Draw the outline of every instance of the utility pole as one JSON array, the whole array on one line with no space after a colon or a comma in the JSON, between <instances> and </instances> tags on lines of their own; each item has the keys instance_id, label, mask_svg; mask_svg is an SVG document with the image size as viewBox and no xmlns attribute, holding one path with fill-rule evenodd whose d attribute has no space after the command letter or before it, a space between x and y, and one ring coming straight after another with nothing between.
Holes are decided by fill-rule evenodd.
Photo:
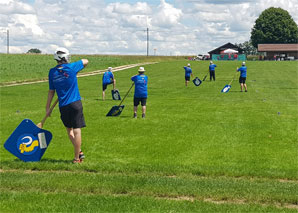
<instances>
[{"instance_id":1,"label":"utility pole","mask_svg":"<svg viewBox=\"0 0 298 213\"><path fill-rule=\"evenodd\" d=\"M9 29L7 29L7 54L9 54Z\"/></svg>"},{"instance_id":2,"label":"utility pole","mask_svg":"<svg viewBox=\"0 0 298 213\"><path fill-rule=\"evenodd\" d=\"M147 56L149 56L149 29L147 26Z\"/></svg>"}]
</instances>

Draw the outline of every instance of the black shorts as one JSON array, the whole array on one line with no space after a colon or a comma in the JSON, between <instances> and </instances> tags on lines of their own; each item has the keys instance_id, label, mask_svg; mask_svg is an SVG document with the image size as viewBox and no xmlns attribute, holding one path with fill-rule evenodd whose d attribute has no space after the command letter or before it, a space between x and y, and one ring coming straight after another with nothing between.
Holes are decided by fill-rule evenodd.
<instances>
[{"instance_id":1,"label":"black shorts","mask_svg":"<svg viewBox=\"0 0 298 213\"><path fill-rule=\"evenodd\" d=\"M185 80L188 81L190 81L190 77L185 76Z\"/></svg>"},{"instance_id":2,"label":"black shorts","mask_svg":"<svg viewBox=\"0 0 298 213\"><path fill-rule=\"evenodd\" d=\"M105 84L102 85L103 91L105 91L106 90L108 85L111 84L113 84L113 82L109 82L111 83Z\"/></svg>"},{"instance_id":3,"label":"black shorts","mask_svg":"<svg viewBox=\"0 0 298 213\"><path fill-rule=\"evenodd\" d=\"M83 113L83 108L81 100L79 100L62 107L60 107L60 111L61 119L65 127L70 128L82 128L86 126Z\"/></svg>"},{"instance_id":4,"label":"black shorts","mask_svg":"<svg viewBox=\"0 0 298 213\"><path fill-rule=\"evenodd\" d=\"M146 105L147 98L138 98L134 97L134 106L138 106L141 101L141 105L143 106L147 106Z\"/></svg>"},{"instance_id":5,"label":"black shorts","mask_svg":"<svg viewBox=\"0 0 298 213\"><path fill-rule=\"evenodd\" d=\"M244 84L246 80L246 77L240 77L239 79L239 83L243 83Z\"/></svg>"}]
</instances>

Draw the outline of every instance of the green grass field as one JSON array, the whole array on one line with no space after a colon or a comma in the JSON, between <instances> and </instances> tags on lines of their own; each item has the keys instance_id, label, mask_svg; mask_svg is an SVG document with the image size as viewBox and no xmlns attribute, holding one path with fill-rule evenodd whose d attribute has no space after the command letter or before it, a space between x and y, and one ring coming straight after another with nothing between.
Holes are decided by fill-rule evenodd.
<instances>
[{"instance_id":1,"label":"green grass field","mask_svg":"<svg viewBox=\"0 0 298 213\"><path fill-rule=\"evenodd\" d=\"M120 117L105 117L106 113L120 101L113 101L110 94L111 86L107 89L107 101L101 101L101 75L78 78L87 127L82 130L83 143L82 147L87 159L80 165L72 165L73 149L59 116L57 107L43 128L52 132L54 138L40 162L25 163L17 159L3 148L4 142L23 119L28 118L38 124L44 116L48 89L48 83L43 83L11 87L0 87L1 107L0 114L1 122L0 175L1 179L0 212L122 212L298 212L298 206L298 69L298 61L290 62L248 61L247 93L241 93L238 80L233 81L231 91L225 94L220 92L223 87L231 81L237 67L242 62L217 62L216 81L210 83L208 79L197 88L191 83L188 87L184 87L184 72L183 67L189 62L181 59L156 59L161 63L145 66L149 81L146 119L133 119L132 91L125 101L125 108ZM137 67L115 73L118 88L123 98L131 84L130 77L137 73ZM209 61L191 62L194 75L202 79L207 72ZM107 62L103 60L102 69L113 64L121 65L127 62ZM1 70L1 75L10 76L9 70ZM93 71L94 66L90 59L89 71ZM34 72L26 79L34 79ZM12 81L7 76L6 81Z\"/></svg>"},{"instance_id":2,"label":"green grass field","mask_svg":"<svg viewBox=\"0 0 298 213\"><path fill-rule=\"evenodd\" d=\"M12 82L21 82L38 80L43 79L47 79L48 75L49 68L53 67L57 64L53 58L53 55L31 54L0 54L0 77L0 86L8 84ZM80 73L106 69L109 67L113 67L130 64L134 64L142 62L161 61L168 60L166 61L176 60L179 58L186 58L184 57L160 57L132 56L125 56L117 55L119 56L101 55L88 55L89 64L90 65L80 72ZM75 55L71 56L72 61L75 61L85 57L86 56Z\"/></svg>"}]
</instances>

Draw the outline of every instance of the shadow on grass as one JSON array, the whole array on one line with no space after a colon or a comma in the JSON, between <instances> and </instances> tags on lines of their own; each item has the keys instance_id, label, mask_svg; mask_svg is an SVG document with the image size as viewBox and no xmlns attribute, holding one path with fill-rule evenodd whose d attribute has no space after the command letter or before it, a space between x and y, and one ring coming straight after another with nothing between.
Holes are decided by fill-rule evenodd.
<instances>
[{"instance_id":1,"label":"shadow on grass","mask_svg":"<svg viewBox=\"0 0 298 213\"><path fill-rule=\"evenodd\" d=\"M96 98L93 100L97 101L108 102L114 102L114 100L116 104L117 102L116 101L118 100L108 99L103 100L100 98Z\"/></svg>"},{"instance_id":2,"label":"shadow on grass","mask_svg":"<svg viewBox=\"0 0 298 213\"><path fill-rule=\"evenodd\" d=\"M133 116L124 115L122 116L118 116L123 119L124 118L129 118L133 119Z\"/></svg>"},{"instance_id":3,"label":"shadow on grass","mask_svg":"<svg viewBox=\"0 0 298 213\"><path fill-rule=\"evenodd\" d=\"M10 160L2 161L1 164L5 164L7 165L13 163L72 163L72 161L70 160L53 159L42 158L44 159L42 159L39 161L28 161L26 162L19 159Z\"/></svg>"},{"instance_id":4,"label":"shadow on grass","mask_svg":"<svg viewBox=\"0 0 298 213\"><path fill-rule=\"evenodd\" d=\"M238 93L242 91L229 91L229 93L234 93L232 92L236 93L234 92ZM244 91L243 93L245 93Z\"/></svg>"},{"instance_id":5,"label":"shadow on grass","mask_svg":"<svg viewBox=\"0 0 298 213\"><path fill-rule=\"evenodd\" d=\"M67 160L55 159L50 159L44 158L46 159L41 159L41 162L50 163L59 163L72 164L72 161L71 160Z\"/></svg>"},{"instance_id":6,"label":"shadow on grass","mask_svg":"<svg viewBox=\"0 0 298 213\"><path fill-rule=\"evenodd\" d=\"M124 115L121 115L117 116L105 116L107 117L116 119L116 118L120 119L120 118L124 119L122 118L134 118L132 116Z\"/></svg>"}]
</instances>

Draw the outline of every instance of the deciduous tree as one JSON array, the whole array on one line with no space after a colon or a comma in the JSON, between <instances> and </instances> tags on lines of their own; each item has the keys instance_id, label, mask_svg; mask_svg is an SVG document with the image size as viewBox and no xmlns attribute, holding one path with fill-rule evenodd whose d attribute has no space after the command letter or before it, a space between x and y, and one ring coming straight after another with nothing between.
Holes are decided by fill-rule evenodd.
<instances>
[{"instance_id":1,"label":"deciduous tree","mask_svg":"<svg viewBox=\"0 0 298 213\"><path fill-rule=\"evenodd\" d=\"M284 43L298 43L298 29L297 24L292 18L290 14L285 10L281 8L276 8L272 7L263 11L260 16L256 19L255 24L251 32L251 37L252 45L257 48L258 44L275 43L283 44Z\"/></svg>"},{"instance_id":2,"label":"deciduous tree","mask_svg":"<svg viewBox=\"0 0 298 213\"><path fill-rule=\"evenodd\" d=\"M41 53L41 50L40 50L36 48L33 48L29 50L28 49L27 53Z\"/></svg>"}]
</instances>

